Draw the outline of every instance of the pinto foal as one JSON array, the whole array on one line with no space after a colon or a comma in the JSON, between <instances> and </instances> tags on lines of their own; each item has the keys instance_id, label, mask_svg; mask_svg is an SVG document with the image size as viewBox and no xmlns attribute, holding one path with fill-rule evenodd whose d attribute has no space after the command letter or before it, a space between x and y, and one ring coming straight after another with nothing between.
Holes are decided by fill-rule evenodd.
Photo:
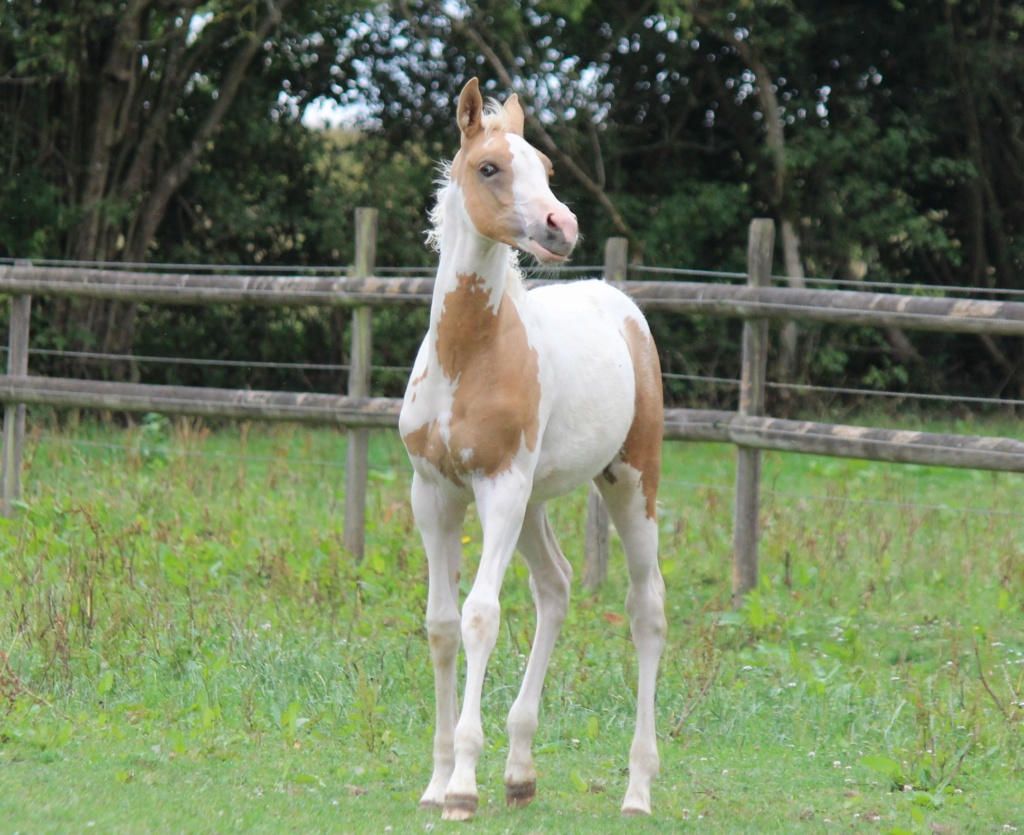
<instances>
[{"instance_id":1,"label":"pinto foal","mask_svg":"<svg viewBox=\"0 0 1024 835\"><path fill-rule=\"evenodd\" d=\"M524 114L515 94L502 106L483 102L476 78L464 87L457 108L462 142L439 192L431 237L440 254L427 335L417 355L401 411L400 431L413 464L412 506L426 552L429 574L426 622L435 676L436 718L432 777L421 800L421 808L442 808L444 819L468 820L477 810L476 766L484 744L480 712L486 666L499 632L501 584L515 549L526 559L537 613L536 633L521 689L508 717L509 753L505 771L506 801L515 807L529 804L536 792L536 773L531 752L545 672L568 608L572 568L559 549L545 511L545 501L594 479L620 535L628 562L629 584L626 605L638 658L637 715L623 813L650 813L650 785L659 768L654 710L657 669L665 639L664 584L659 570L656 507L663 425L661 376L657 353L645 317L628 297L605 282L592 280L525 290L516 265L518 249L532 254L543 263L562 263L573 250L578 234L576 217L550 191L551 162L523 139ZM469 502L475 501L484 532L478 574L459 614L461 527ZM467 656L464 702L459 714L456 667L461 639Z\"/></svg>"}]
</instances>

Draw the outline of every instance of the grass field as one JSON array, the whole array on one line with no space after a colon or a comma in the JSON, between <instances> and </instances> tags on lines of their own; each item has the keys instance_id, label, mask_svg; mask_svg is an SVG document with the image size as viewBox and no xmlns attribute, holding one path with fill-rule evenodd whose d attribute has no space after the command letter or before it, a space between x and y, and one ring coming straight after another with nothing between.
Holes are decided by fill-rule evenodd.
<instances>
[{"instance_id":1,"label":"grass field","mask_svg":"<svg viewBox=\"0 0 1024 835\"><path fill-rule=\"evenodd\" d=\"M512 564L503 595L503 626L485 690L480 813L470 825L449 824L415 807L431 771L432 677L423 623L426 567L407 502L410 469L394 434L373 437L367 559L353 566L341 546L345 439L339 433L283 427L217 429L153 418L128 431L86 423L61 430L37 426L28 444L22 503L14 520L0 520L0 832L417 832L468 829L478 832L1024 832L1024 532L1018 476L770 454L764 457L762 584L738 614L729 610L733 450L727 446L668 444L661 501L662 562L669 593L670 635L658 688L662 763L650 820L619 818L633 717L634 657L624 614L625 571L614 541L610 581L592 595L577 588L547 683L537 742L538 799L524 811L504 807L505 716L518 686L532 634L532 608L522 562ZM551 504L554 529L581 575L585 492ZM465 531L465 578L471 577L480 537L473 518ZM972 427L976 434L1007 434L1006 427Z\"/></svg>"}]
</instances>

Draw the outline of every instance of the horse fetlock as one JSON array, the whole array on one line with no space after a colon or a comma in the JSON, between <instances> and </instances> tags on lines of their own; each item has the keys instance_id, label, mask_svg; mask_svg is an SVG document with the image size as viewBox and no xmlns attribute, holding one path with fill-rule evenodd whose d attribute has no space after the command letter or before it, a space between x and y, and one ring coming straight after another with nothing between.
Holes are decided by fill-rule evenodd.
<instances>
[{"instance_id":1,"label":"horse fetlock","mask_svg":"<svg viewBox=\"0 0 1024 835\"><path fill-rule=\"evenodd\" d=\"M651 751L648 745L634 745L631 753L629 770L630 778L622 808L622 814L629 816L634 815L649 815L651 810L650 793L652 782L659 772L660 764L656 749Z\"/></svg>"},{"instance_id":2,"label":"horse fetlock","mask_svg":"<svg viewBox=\"0 0 1024 835\"><path fill-rule=\"evenodd\" d=\"M530 752L529 743L517 742L511 737L511 749L506 765L504 779L506 790L506 801L508 805L518 807L527 805L534 797L536 790L537 773ZM532 740L532 735L528 738Z\"/></svg>"},{"instance_id":3,"label":"horse fetlock","mask_svg":"<svg viewBox=\"0 0 1024 835\"><path fill-rule=\"evenodd\" d=\"M451 767L436 767L431 780L420 800L419 806L421 810L438 809L444 808L446 788L450 780Z\"/></svg>"},{"instance_id":4,"label":"horse fetlock","mask_svg":"<svg viewBox=\"0 0 1024 835\"><path fill-rule=\"evenodd\" d=\"M524 745L527 751L539 727L538 715L535 709L530 705L525 705L520 697L513 704L508 716L506 728L513 750L519 745Z\"/></svg>"}]
</instances>

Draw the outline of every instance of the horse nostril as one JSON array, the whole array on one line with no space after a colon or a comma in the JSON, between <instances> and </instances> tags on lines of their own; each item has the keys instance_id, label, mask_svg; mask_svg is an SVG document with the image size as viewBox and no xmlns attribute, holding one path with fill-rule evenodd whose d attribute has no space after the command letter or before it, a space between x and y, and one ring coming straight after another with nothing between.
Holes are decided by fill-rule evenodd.
<instances>
[{"instance_id":1,"label":"horse nostril","mask_svg":"<svg viewBox=\"0 0 1024 835\"><path fill-rule=\"evenodd\" d=\"M541 229L537 229L538 239L546 240L549 245L556 245L564 249L566 245L570 250L574 245L577 235L577 225L575 216L569 210L555 208L544 215L545 228L541 234Z\"/></svg>"}]
</instances>

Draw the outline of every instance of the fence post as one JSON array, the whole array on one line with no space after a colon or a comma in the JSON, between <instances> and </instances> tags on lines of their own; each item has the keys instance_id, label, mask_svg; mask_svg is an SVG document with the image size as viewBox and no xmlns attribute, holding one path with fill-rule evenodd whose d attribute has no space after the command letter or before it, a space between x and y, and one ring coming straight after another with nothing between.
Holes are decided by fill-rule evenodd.
<instances>
[{"instance_id":1,"label":"fence post","mask_svg":"<svg viewBox=\"0 0 1024 835\"><path fill-rule=\"evenodd\" d=\"M362 561L365 551L365 523L368 476L368 459L369 429L355 428L348 431L345 510L343 544L357 561ZM370 393L372 350L372 309L368 306L360 306L353 309L350 367L347 392L350 397L368 397ZM373 274L375 262L378 213L376 209L357 208L355 215L356 239L353 278L366 278Z\"/></svg>"},{"instance_id":2,"label":"fence post","mask_svg":"<svg viewBox=\"0 0 1024 835\"><path fill-rule=\"evenodd\" d=\"M587 512L585 546L585 559L582 584L585 589L595 592L607 579L610 545L609 514L601 496L595 485L591 482L589 489Z\"/></svg>"},{"instance_id":3,"label":"fence post","mask_svg":"<svg viewBox=\"0 0 1024 835\"><path fill-rule=\"evenodd\" d=\"M617 284L625 281L627 277L628 241L625 237L611 237L606 241L605 252L604 270L603 277L606 282L613 284Z\"/></svg>"},{"instance_id":4,"label":"fence post","mask_svg":"<svg viewBox=\"0 0 1024 835\"><path fill-rule=\"evenodd\" d=\"M760 450L738 447L735 480L734 535L733 609L742 607L743 596L758 585L759 499L761 461ZM742 340L742 363L738 412L742 415L760 415L764 413L768 341L768 321L763 319L751 319L744 322ZM761 218L751 221L748 243L748 285L756 287L769 285L775 238L774 221Z\"/></svg>"},{"instance_id":5,"label":"fence post","mask_svg":"<svg viewBox=\"0 0 1024 835\"><path fill-rule=\"evenodd\" d=\"M0 510L5 518L13 515L13 503L20 495L20 474L25 430L26 406L22 403L7 403L4 410L2 462L2 477L0 481ZM10 317L7 374L13 376L27 376L28 362L29 328L31 305L31 296L26 294L12 295Z\"/></svg>"},{"instance_id":6,"label":"fence post","mask_svg":"<svg viewBox=\"0 0 1024 835\"><path fill-rule=\"evenodd\" d=\"M595 590L603 584L607 577L610 548L610 523L608 511L595 485L591 483L589 489L585 544L585 559L582 583L587 590ZM613 237L606 240L603 278L607 283L618 284L625 281L627 277L628 240L621 237Z\"/></svg>"}]
</instances>

